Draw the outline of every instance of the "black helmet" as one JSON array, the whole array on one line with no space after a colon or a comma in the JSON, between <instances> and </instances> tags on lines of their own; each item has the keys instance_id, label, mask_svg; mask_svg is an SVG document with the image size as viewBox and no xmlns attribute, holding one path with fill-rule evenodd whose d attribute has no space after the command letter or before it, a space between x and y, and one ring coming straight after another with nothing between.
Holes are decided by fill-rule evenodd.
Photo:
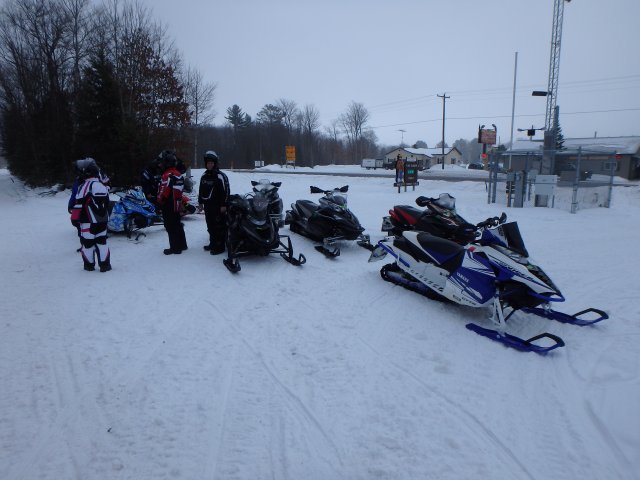
<instances>
[{"instance_id":1,"label":"black helmet","mask_svg":"<svg viewBox=\"0 0 640 480\"><path fill-rule=\"evenodd\" d=\"M176 154L174 150L165 150L160 153L159 158L163 164L163 168L176 167L178 160Z\"/></svg>"},{"instance_id":2,"label":"black helmet","mask_svg":"<svg viewBox=\"0 0 640 480\"><path fill-rule=\"evenodd\" d=\"M99 169L96 162L93 158L87 157L87 158L75 161L75 166L77 174L83 178L87 178L98 175Z\"/></svg>"},{"instance_id":3,"label":"black helmet","mask_svg":"<svg viewBox=\"0 0 640 480\"><path fill-rule=\"evenodd\" d=\"M205 164L209 161L212 161L217 165L219 161L219 158L215 151L210 150L205 152L204 156L204 160Z\"/></svg>"}]
</instances>

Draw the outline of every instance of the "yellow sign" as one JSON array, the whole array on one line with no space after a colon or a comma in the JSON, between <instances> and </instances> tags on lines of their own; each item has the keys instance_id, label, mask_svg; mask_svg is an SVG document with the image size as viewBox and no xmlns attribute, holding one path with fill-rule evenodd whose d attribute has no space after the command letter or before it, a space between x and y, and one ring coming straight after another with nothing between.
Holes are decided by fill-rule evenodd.
<instances>
[{"instance_id":1,"label":"yellow sign","mask_svg":"<svg viewBox=\"0 0 640 480\"><path fill-rule=\"evenodd\" d=\"M286 160L288 162L295 162L296 158L295 146L285 146L285 150Z\"/></svg>"}]
</instances>

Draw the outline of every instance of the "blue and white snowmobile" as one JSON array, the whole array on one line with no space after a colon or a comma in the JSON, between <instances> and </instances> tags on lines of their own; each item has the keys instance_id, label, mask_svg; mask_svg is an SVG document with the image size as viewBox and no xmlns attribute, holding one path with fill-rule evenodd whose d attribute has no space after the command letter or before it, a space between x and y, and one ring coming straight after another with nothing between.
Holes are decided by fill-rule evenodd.
<instances>
[{"instance_id":1,"label":"blue and white snowmobile","mask_svg":"<svg viewBox=\"0 0 640 480\"><path fill-rule=\"evenodd\" d=\"M565 298L546 273L529 258L516 222L512 222L497 226L491 219L480 225L483 229L481 239L478 243L463 245L421 231L402 231L401 235L380 240L371 255L370 261L378 260L389 254L394 258L394 262L383 266L380 272L383 279L436 300L447 301L465 306L491 309L491 320L496 328L492 330L473 323L465 325L468 329L518 350L545 353L564 345L564 341L556 335L545 333L526 339L507 333L507 321L517 310L565 323L582 326L591 325L609 317L603 310L589 308L573 315L569 315L549 308L552 302L563 302Z\"/></svg>"},{"instance_id":2,"label":"blue and white snowmobile","mask_svg":"<svg viewBox=\"0 0 640 480\"><path fill-rule=\"evenodd\" d=\"M162 218L159 217L154 205L147 199L141 189L136 188L133 188L122 191L111 192L120 198L118 201L110 202L110 212L108 224L108 230L112 232L124 232L130 239L134 233L137 241L142 236L146 236L146 234L139 231L154 224L162 224Z\"/></svg>"}]
</instances>

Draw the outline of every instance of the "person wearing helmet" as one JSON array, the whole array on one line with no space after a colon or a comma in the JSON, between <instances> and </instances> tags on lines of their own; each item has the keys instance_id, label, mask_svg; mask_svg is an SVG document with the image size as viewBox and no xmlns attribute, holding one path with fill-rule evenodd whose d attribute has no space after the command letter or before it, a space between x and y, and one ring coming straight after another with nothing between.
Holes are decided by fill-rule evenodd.
<instances>
[{"instance_id":1,"label":"person wearing helmet","mask_svg":"<svg viewBox=\"0 0 640 480\"><path fill-rule=\"evenodd\" d=\"M107 245L107 231L109 196L109 189L101 180L100 170L93 159L86 159L82 167L77 163L78 168L81 169L81 175L83 180L76 193L74 205L72 211L72 219L76 218L79 224L81 244L80 252L82 256L85 271L94 271L96 256L101 273L111 270L110 251Z\"/></svg>"},{"instance_id":2,"label":"person wearing helmet","mask_svg":"<svg viewBox=\"0 0 640 480\"><path fill-rule=\"evenodd\" d=\"M209 244L204 246L204 250L208 251L213 255L222 254L225 250L225 245L227 230L226 210L230 193L230 188L228 178L226 174L219 170L219 157L214 151L210 150L204 154L204 160L206 169L200 180L198 200L200 209L204 209L207 228L209 235Z\"/></svg>"},{"instance_id":3,"label":"person wearing helmet","mask_svg":"<svg viewBox=\"0 0 640 480\"><path fill-rule=\"evenodd\" d=\"M78 190L87 177L86 167L90 166L98 169L98 178L102 184L106 186L108 190L110 186L110 178L102 171L93 158L88 157L83 159L74 161L73 164L76 172L76 176L72 185L71 194L68 203L68 211L71 215L71 223L77 230L79 239L81 239L80 223L78 219L80 210L73 210L76 203ZM81 247L76 251L80 252L82 247L81 243Z\"/></svg>"},{"instance_id":4,"label":"person wearing helmet","mask_svg":"<svg viewBox=\"0 0 640 480\"><path fill-rule=\"evenodd\" d=\"M157 206L157 196L161 178L164 169L162 165L162 159L158 156L148 164L142 172L140 184L141 184L142 191L147 199L155 206Z\"/></svg>"},{"instance_id":5,"label":"person wearing helmet","mask_svg":"<svg viewBox=\"0 0 640 480\"><path fill-rule=\"evenodd\" d=\"M157 203L161 208L164 225L169 237L169 248L163 251L164 255L179 254L188 249L183 225L181 222L182 199L184 184L184 178L182 174L178 169L179 161L174 151L166 150L161 155L162 163L165 168L161 178L157 199Z\"/></svg>"}]
</instances>

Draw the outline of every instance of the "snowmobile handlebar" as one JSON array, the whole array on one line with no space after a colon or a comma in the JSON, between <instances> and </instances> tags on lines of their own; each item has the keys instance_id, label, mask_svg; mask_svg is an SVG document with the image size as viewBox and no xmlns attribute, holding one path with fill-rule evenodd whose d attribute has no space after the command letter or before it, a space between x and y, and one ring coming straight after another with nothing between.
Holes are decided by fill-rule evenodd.
<instances>
[{"instance_id":1,"label":"snowmobile handlebar","mask_svg":"<svg viewBox=\"0 0 640 480\"><path fill-rule=\"evenodd\" d=\"M331 193L335 191L338 191L342 193L346 193L349 187L350 186L346 185L338 188L337 187L331 190L323 190L315 186L310 186L310 193L318 193L327 194Z\"/></svg>"},{"instance_id":2,"label":"snowmobile handlebar","mask_svg":"<svg viewBox=\"0 0 640 480\"><path fill-rule=\"evenodd\" d=\"M478 223L476 226L477 229L480 229L490 227L495 227L502 224L506 222L507 216L505 212L503 212L500 217L491 217L482 222Z\"/></svg>"}]
</instances>

